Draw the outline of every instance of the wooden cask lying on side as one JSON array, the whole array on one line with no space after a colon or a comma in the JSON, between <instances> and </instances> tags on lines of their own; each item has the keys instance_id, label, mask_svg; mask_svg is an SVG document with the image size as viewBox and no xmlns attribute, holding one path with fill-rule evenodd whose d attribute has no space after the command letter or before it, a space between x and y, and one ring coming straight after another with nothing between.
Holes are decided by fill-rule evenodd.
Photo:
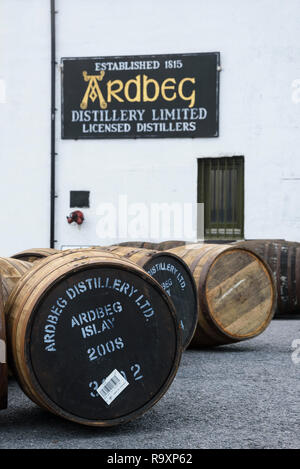
<instances>
[{"instance_id":1,"label":"wooden cask lying on side","mask_svg":"<svg viewBox=\"0 0 300 469\"><path fill-rule=\"evenodd\" d=\"M24 274L32 267L32 263L18 260L11 258L0 258L0 279L2 294L3 302L5 306L10 293L14 287L19 281ZM8 375L11 376L12 374L12 368L8 366ZM7 337L7 341L9 341L9 337ZM9 362L9 355L8 360Z\"/></svg>"},{"instance_id":2,"label":"wooden cask lying on side","mask_svg":"<svg viewBox=\"0 0 300 469\"><path fill-rule=\"evenodd\" d=\"M197 294L195 282L188 266L182 259L173 253L121 246L110 246L104 249L119 255L124 258L129 259L147 271L165 290L173 302L182 332L182 341L183 347L185 350L191 341L195 331L198 317Z\"/></svg>"},{"instance_id":3,"label":"wooden cask lying on side","mask_svg":"<svg viewBox=\"0 0 300 469\"><path fill-rule=\"evenodd\" d=\"M264 261L257 255L244 248L238 248L228 245L220 245L192 244L192 245L175 248L170 251L184 259L189 266L195 279L198 292L198 300L199 308L197 330L190 345L199 347L226 344L237 342L254 337L264 331L273 317L276 300L276 293L272 273Z\"/></svg>"},{"instance_id":4,"label":"wooden cask lying on side","mask_svg":"<svg viewBox=\"0 0 300 469\"><path fill-rule=\"evenodd\" d=\"M7 397L8 383L7 378L6 347L6 332L4 312L4 304L2 290L2 283L0 280L0 410L7 408Z\"/></svg>"},{"instance_id":5,"label":"wooden cask lying on side","mask_svg":"<svg viewBox=\"0 0 300 469\"><path fill-rule=\"evenodd\" d=\"M94 426L108 426L126 422L139 416L150 408L164 395L176 374L182 351L180 332L173 305L164 291L156 281L141 268L130 261L110 253L86 251L62 251L33 264L32 268L21 278L11 293L5 307L12 358L15 374L24 392L37 404L62 417L78 423Z\"/></svg>"},{"instance_id":6,"label":"wooden cask lying on side","mask_svg":"<svg viewBox=\"0 0 300 469\"><path fill-rule=\"evenodd\" d=\"M274 240L251 240L238 242L234 245L247 248L261 256L269 266L274 276L277 290L277 304L275 316L283 318L299 316L300 312L300 243L283 240Z\"/></svg>"},{"instance_id":7,"label":"wooden cask lying on side","mask_svg":"<svg viewBox=\"0 0 300 469\"><path fill-rule=\"evenodd\" d=\"M31 248L33 249L28 249L20 252L10 257L17 259L29 262L34 262L43 258L60 252L61 251L55 249L49 248Z\"/></svg>"},{"instance_id":8,"label":"wooden cask lying on side","mask_svg":"<svg viewBox=\"0 0 300 469\"><path fill-rule=\"evenodd\" d=\"M156 250L161 251L167 250L173 248L180 246L186 245L187 243L186 241L178 240L169 240L158 243L151 242L135 241L130 241L117 244L120 246L123 246L141 248Z\"/></svg>"},{"instance_id":9,"label":"wooden cask lying on side","mask_svg":"<svg viewBox=\"0 0 300 469\"><path fill-rule=\"evenodd\" d=\"M32 268L32 263L13 259L14 258L0 258L0 271L2 288L4 304L5 304L8 298L11 291L21 278L28 270Z\"/></svg>"},{"instance_id":10,"label":"wooden cask lying on side","mask_svg":"<svg viewBox=\"0 0 300 469\"><path fill-rule=\"evenodd\" d=\"M141 241L129 241L127 242L123 242L118 244L119 246L132 247L150 249L156 249L158 243Z\"/></svg>"},{"instance_id":11,"label":"wooden cask lying on side","mask_svg":"<svg viewBox=\"0 0 300 469\"><path fill-rule=\"evenodd\" d=\"M177 240L168 240L170 241L165 241L158 243L157 250L158 250L162 251L171 249L176 247L183 246L189 243L185 242L187 241Z\"/></svg>"}]
</instances>

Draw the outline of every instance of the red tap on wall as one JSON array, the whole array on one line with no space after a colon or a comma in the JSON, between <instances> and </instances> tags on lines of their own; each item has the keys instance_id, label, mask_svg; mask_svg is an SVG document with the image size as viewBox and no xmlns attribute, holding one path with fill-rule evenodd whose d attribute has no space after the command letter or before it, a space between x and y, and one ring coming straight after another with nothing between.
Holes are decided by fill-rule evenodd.
<instances>
[{"instance_id":1,"label":"red tap on wall","mask_svg":"<svg viewBox=\"0 0 300 469\"><path fill-rule=\"evenodd\" d=\"M73 222L78 223L76 224L80 225L82 224L84 220L84 216L82 212L79 210L75 210L77 211L71 212L69 216L67 216L67 220L69 224Z\"/></svg>"}]
</instances>

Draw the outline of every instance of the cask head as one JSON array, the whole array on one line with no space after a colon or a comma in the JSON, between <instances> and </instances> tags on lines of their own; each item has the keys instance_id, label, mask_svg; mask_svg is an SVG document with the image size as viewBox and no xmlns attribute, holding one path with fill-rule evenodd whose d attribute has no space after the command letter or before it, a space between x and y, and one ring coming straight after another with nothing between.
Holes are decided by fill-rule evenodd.
<instances>
[{"instance_id":1,"label":"cask head","mask_svg":"<svg viewBox=\"0 0 300 469\"><path fill-rule=\"evenodd\" d=\"M180 332L173 306L167 295L156 281L139 267L129 261L112 254L85 250L85 252L64 252L47 258L35 265L13 293L15 300L11 305L9 313L13 352L17 375L24 390L38 404L63 417L85 425L108 426L129 421L140 415L154 405L166 391L176 374L181 354ZM108 379L101 391L103 396L96 390Z\"/></svg>"},{"instance_id":2,"label":"cask head","mask_svg":"<svg viewBox=\"0 0 300 469\"><path fill-rule=\"evenodd\" d=\"M269 267L263 259L252 251L239 246L204 244L199 243L175 248L170 251L184 259L190 268L195 280L198 294L199 311L198 316L198 323L194 337L191 345L202 347L229 344L254 337L264 331L273 317L276 301L276 293L273 276Z\"/></svg>"}]
</instances>

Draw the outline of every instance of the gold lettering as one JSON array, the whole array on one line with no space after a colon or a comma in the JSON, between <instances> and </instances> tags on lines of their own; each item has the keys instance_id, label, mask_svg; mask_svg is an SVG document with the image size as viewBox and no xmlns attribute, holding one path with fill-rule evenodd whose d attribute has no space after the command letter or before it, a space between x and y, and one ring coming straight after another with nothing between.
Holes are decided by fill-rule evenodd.
<instances>
[{"instance_id":1,"label":"gold lettering","mask_svg":"<svg viewBox=\"0 0 300 469\"><path fill-rule=\"evenodd\" d=\"M123 88L123 82L120 80L109 80L107 83L107 101L111 103L112 95L117 101L121 102L125 102L124 101L117 93L119 93ZM119 86L115 89L112 89L112 87L115 85Z\"/></svg>"},{"instance_id":2,"label":"gold lettering","mask_svg":"<svg viewBox=\"0 0 300 469\"><path fill-rule=\"evenodd\" d=\"M185 82L189 81L194 84L195 82L195 78L190 78L186 77L181 80L178 86L178 91L179 95L182 99L186 101L190 101L189 108L193 107L195 103L195 91L194 89L190 95L191 96L185 96L183 93L183 86Z\"/></svg>"},{"instance_id":3,"label":"gold lettering","mask_svg":"<svg viewBox=\"0 0 300 469\"><path fill-rule=\"evenodd\" d=\"M161 93L163 98L167 101L171 101L175 99L177 95L175 91L174 92L172 95L173 96L168 97L166 94L166 90L174 90L175 88L176 81L175 78L168 78L164 80L161 86ZM175 83L172 85L167 85L168 82Z\"/></svg>"},{"instance_id":4,"label":"gold lettering","mask_svg":"<svg viewBox=\"0 0 300 469\"><path fill-rule=\"evenodd\" d=\"M195 84L195 77L188 77L182 78L177 87L176 78L165 78L161 84L156 80L145 75L140 74L124 83L121 79L109 80L106 85L107 89L107 97L106 102L98 83L103 79L105 72L103 71L98 75L89 75L84 70L83 76L88 85L83 98L80 104L81 109L87 110L89 98L93 103L98 97L100 108L107 109L107 102L111 103L113 99L121 103L125 101L132 102L155 102L161 93L162 98L166 101L174 101L178 97L185 101L189 102L189 108L193 107L195 103L195 88L187 96L187 90L192 87L188 84L184 93L184 85L189 82ZM124 94L121 97L122 90Z\"/></svg>"},{"instance_id":5,"label":"gold lettering","mask_svg":"<svg viewBox=\"0 0 300 469\"><path fill-rule=\"evenodd\" d=\"M140 102L141 100L141 75L137 75L135 79L131 79L126 82L124 89L124 94L126 98L129 102ZM130 97L129 93L129 89L130 85L135 85L136 87L136 93L134 97Z\"/></svg>"},{"instance_id":6,"label":"gold lettering","mask_svg":"<svg viewBox=\"0 0 300 469\"><path fill-rule=\"evenodd\" d=\"M148 77L147 75L143 75L143 101L145 102L150 101L148 102L152 102L156 101L159 95L159 85L157 81L153 79L148 79ZM148 92L148 86L151 82L154 86L155 90L153 97L149 97Z\"/></svg>"},{"instance_id":7,"label":"gold lettering","mask_svg":"<svg viewBox=\"0 0 300 469\"><path fill-rule=\"evenodd\" d=\"M103 79L105 72L101 71L99 75L88 75L86 71L83 71L83 76L85 81L89 83L84 96L82 100L80 105L81 109L87 109L89 97L93 103L97 98L98 96L100 106L102 109L106 109L107 105L107 104L103 96L98 84L98 81L101 81Z\"/></svg>"}]
</instances>

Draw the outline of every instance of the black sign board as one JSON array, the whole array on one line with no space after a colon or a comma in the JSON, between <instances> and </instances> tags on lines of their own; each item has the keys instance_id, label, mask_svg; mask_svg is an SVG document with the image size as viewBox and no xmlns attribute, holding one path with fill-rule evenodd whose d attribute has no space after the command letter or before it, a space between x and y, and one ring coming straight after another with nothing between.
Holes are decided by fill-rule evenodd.
<instances>
[{"instance_id":1,"label":"black sign board","mask_svg":"<svg viewBox=\"0 0 300 469\"><path fill-rule=\"evenodd\" d=\"M62 109L62 139L75 139L169 137L218 137L218 108L220 53L205 53L161 55L82 58L63 58Z\"/></svg>"}]
</instances>

